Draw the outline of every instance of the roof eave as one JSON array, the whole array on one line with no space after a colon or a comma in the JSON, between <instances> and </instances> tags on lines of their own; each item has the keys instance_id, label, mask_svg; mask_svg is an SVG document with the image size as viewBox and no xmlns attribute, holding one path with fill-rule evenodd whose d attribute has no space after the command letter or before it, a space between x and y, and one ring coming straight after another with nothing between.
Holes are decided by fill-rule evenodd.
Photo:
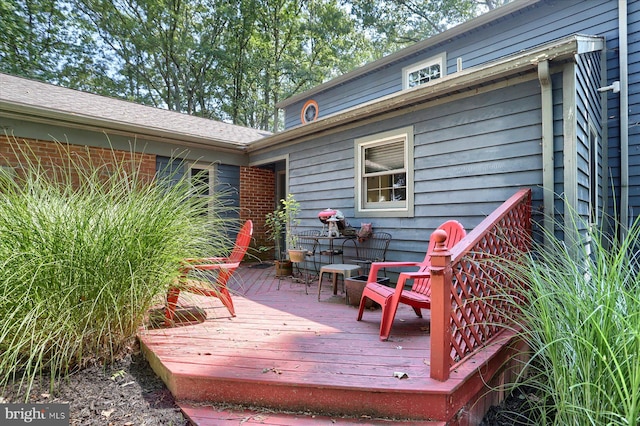
<instances>
[{"instance_id":1,"label":"roof eave","mask_svg":"<svg viewBox=\"0 0 640 426\"><path fill-rule=\"evenodd\" d=\"M298 126L251 143L247 152L254 152L258 150L293 141L319 132L335 131L342 126L428 101L447 96L452 93L471 90L475 87L525 72L536 72L538 63L545 61L560 61L570 59L579 53L604 49L604 40L600 37L573 35L556 41L485 64L448 75L428 85L417 87L413 89L400 91L337 113L307 124Z\"/></svg>"},{"instance_id":2,"label":"roof eave","mask_svg":"<svg viewBox=\"0 0 640 426\"><path fill-rule=\"evenodd\" d=\"M97 118L59 111L54 111L47 109L0 100L0 116L17 119L26 120L43 124L61 126L79 129L111 133L126 136L134 136L155 141L170 143L199 148L215 148L221 151L237 153L242 153L246 152L248 144L240 143L233 141L210 138L204 138L200 136L181 133L179 134L161 129L145 126L139 126L128 123Z\"/></svg>"}]
</instances>

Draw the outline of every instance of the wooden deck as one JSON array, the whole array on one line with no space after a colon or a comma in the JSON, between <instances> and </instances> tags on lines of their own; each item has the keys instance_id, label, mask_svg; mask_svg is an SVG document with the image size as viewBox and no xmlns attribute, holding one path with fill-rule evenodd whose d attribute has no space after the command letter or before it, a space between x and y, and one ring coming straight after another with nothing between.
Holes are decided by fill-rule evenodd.
<instances>
[{"instance_id":1,"label":"wooden deck","mask_svg":"<svg viewBox=\"0 0 640 426\"><path fill-rule=\"evenodd\" d=\"M498 402L502 395L489 391L486 383L499 384L505 361L513 354L502 346L512 336L502 336L487 348L456 368L446 382L431 380L429 368L429 320L417 318L410 307L403 306L399 308L389 342L379 341L380 310L366 311L361 322L356 321L357 308L346 305L342 294L333 295L329 284L322 285L322 301L317 301L317 282L313 282L306 295L303 284L284 279L279 291L273 268L261 268L243 265L234 277L236 318L231 318L218 299L181 294L180 304L196 305L206 310L207 318L203 323L166 329L141 330L139 336L143 350L153 369L163 380L195 425L241 424L224 423L214 410L206 411L199 403L225 403L264 407L283 410L354 416L354 423L362 424L362 418L387 418L438 421L432 424L478 424L489 406ZM293 420L274 424L312 424Z\"/></svg>"}]
</instances>

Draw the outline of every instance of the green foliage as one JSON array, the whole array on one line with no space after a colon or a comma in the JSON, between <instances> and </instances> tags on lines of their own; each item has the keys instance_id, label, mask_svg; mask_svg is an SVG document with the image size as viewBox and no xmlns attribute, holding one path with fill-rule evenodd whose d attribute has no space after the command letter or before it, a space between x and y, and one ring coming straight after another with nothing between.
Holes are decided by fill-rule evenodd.
<instances>
[{"instance_id":1,"label":"green foliage","mask_svg":"<svg viewBox=\"0 0 640 426\"><path fill-rule=\"evenodd\" d=\"M0 0L0 20L2 27L0 34L0 71L51 82L61 82L61 77L85 66L84 59L88 53L93 51L91 40L80 28L68 3L55 0Z\"/></svg>"},{"instance_id":2,"label":"green foliage","mask_svg":"<svg viewBox=\"0 0 640 426\"><path fill-rule=\"evenodd\" d=\"M4 175L0 179L0 191L4 194L0 201L0 387L10 380L18 380L30 386L34 377L43 371L51 371L53 379L92 360L109 362L119 355L135 336L149 308L162 300L168 286L178 275L182 258L227 254L232 243L225 238L225 222L208 214L207 202L190 196L190 187L184 179L151 182L141 174L136 161L117 160L115 153L99 165L89 158L83 159L60 145L64 166L49 168L27 159L34 157L28 148L15 142L14 147L22 160L17 176Z\"/></svg>"},{"instance_id":3,"label":"green foliage","mask_svg":"<svg viewBox=\"0 0 640 426\"><path fill-rule=\"evenodd\" d=\"M296 229L300 222L300 220L298 216L300 211L300 204L295 198L293 194L288 194L286 199L280 200L285 214L286 222L286 236L288 248L297 248L298 244L298 241L296 233Z\"/></svg>"},{"instance_id":4,"label":"green foliage","mask_svg":"<svg viewBox=\"0 0 640 426\"><path fill-rule=\"evenodd\" d=\"M419 41L508 0L369 1L303 0L144 0L119 1L109 0L0 0L0 71L46 81L73 88L134 101L139 103L266 130L280 130L282 126L276 104L284 99L313 87L415 41Z\"/></svg>"},{"instance_id":5,"label":"green foliage","mask_svg":"<svg viewBox=\"0 0 640 426\"><path fill-rule=\"evenodd\" d=\"M282 259L282 236L286 226L286 216L282 208L279 208L274 211L269 213L265 217L265 221L266 231L268 239L274 242L275 252L276 257L278 260Z\"/></svg>"},{"instance_id":6,"label":"green foliage","mask_svg":"<svg viewBox=\"0 0 640 426\"><path fill-rule=\"evenodd\" d=\"M288 248L297 248L298 240L295 231L300 222L298 215L300 211L300 205L295 198L293 194L288 194L286 199L280 199L280 206L274 211L265 215L265 223L267 230L267 235L270 240L274 241L276 250L276 256L280 258L282 249L280 246L283 232L284 230L286 237L286 244Z\"/></svg>"},{"instance_id":7,"label":"green foliage","mask_svg":"<svg viewBox=\"0 0 640 426\"><path fill-rule=\"evenodd\" d=\"M380 54L387 54L442 32L453 26L464 22L482 13L509 2L510 0L381 0L374 1L365 0L351 0L352 12L360 21L363 27L369 30L372 39Z\"/></svg>"},{"instance_id":8,"label":"green foliage","mask_svg":"<svg viewBox=\"0 0 640 426\"><path fill-rule=\"evenodd\" d=\"M521 384L534 389L539 397L533 403L531 418L537 418L541 424L572 425L640 425L640 248L638 244L640 233L640 222L636 222L623 239L609 238L595 227L579 240L562 242L547 234L547 246L539 245L523 264L507 264L504 268L513 280L525 283L519 290L516 298L511 297L507 299L514 302L525 301L521 318L517 322L523 330L522 336L531 348L532 355ZM576 220L574 229L564 235L579 235L580 229L590 229Z\"/></svg>"}]
</instances>

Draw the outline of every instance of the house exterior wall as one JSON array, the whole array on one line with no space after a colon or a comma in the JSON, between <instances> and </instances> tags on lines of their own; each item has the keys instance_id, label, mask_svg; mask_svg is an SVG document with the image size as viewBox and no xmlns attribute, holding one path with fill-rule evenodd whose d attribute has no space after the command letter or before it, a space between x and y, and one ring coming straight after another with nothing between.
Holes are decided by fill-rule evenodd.
<instances>
[{"instance_id":1,"label":"house exterior wall","mask_svg":"<svg viewBox=\"0 0 640 426\"><path fill-rule=\"evenodd\" d=\"M13 170L16 174L20 174L22 168L26 166L25 161L33 162L33 164L40 164L46 169L61 168L67 170L66 166L71 158L79 164L91 164L96 167L100 167L111 164L132 161L140 173L141 177L151 180L155 177L156 161L155 155L119 150L114 150L97 147L90 147L81 145L63 144L56 144L45 140L17 138L12 136L0 135L0 165L7 170Z\"/></svg>"},{"instance_id":2,"label":"house exterior wall","mask_svg":"<svg viewBox=\"0 0 640 426\"><path fill-rule=\"evenodd\" d=\"M260 250L261 247L273 247L275 242L267 240L265 222L265 218L267 214L273 212L274 208L273 198L275 193L275 173L271 170L254 167L242 167L240 170L240 179L239 186L240 198L239 203L241 220L253 219L254 229L254 237L251 245L255 250L250 251L247 257L264 259L275 259L275 254L273 250L265 251Z\"/></svg>"},{"instance_id":3,"label":"house exterior wall","mask_svg":"<svg viewBox=\"0 0 640 426\"><path fill-rule=\"evenodd\" d=\"M377 98L402 90L402 68L446 51L446 65L447 75L456 72L458 58L462 59L463 69L478 65L575 33L606 36L607 47L614 57L617 46L617 2L609 0L551 0L532 5L507 18L499 19L491 25L484 26L431 47L420 53L312 96L317 101L319 109L318 119ZM308 98L285 107L285 129L300 125L300 111ZM617 60L610 63L611 67L617 68ZM638 5L630 5L634 10Z\"/></svg>"},{"instance_id":4,"label":"house exterior wall","mask_svg":"<svg viewBox=\"0 0 640 426\"><path fill-rule=\"evenodd\" d=\"M578 187L578 213L587 222L596 223L602 212L598 211L596 216L591 212L592 208L600 210L604 207L604 200L606 184L605 175L603 169L606 159L603 154L602 96L596 89L604 86L600 63L601 52L593 52L588 54L576 55L576 134L578 143L577 156L578 177L576 182ZM598 206L590 205L593 197Z\"/></svg>"},{"instance_id":5,"label":"house exterior wall","mask_svg":"<svg viewBox=\"0 0 640 426\"><path fill-rule=\"evenodd\" d=\"M251 161L260 161L260 155L276 156L285 152L289 153L289 190L301 204L301 228L319 228L317 213L326 208L340 209L353 227L359 228L362 223L372 223L375 231L391 232L393 238L389 248L387 260L422 260L427 248L431 232L445 220L457 218L469 231L520 187L532 187L534 192L534 210L539 212L542 196L540 187L542 182L540 90L536 75L532 73L512 85L496 86L494 90L450 102L436 101L425 107L397 117L377 120L333 134L320 137L261 154L257 153ZM413 126L414 138L414 217L354 217L355 154L354 139L406 126Z\"/></svg>"},{"instance_id":6,"label":"house exterior wall","mask_svg":"<svg viewBox=\"0 0 640 426\"><path fill-rule=\"evenodd\" d=\"M402 90L402 69L409 65L445 52L448 75L455 73L457 59L462 58L463 70L571 34L603 35L606 47L604 52L577 55L573 77L556 69L552 74L554 111L554 192L559 195L554 198L555 213L563 215L565 208L563 197L570 194L578 211L585 219L589 219L592 193L596 193L600 222L603 214L620 217L622 177L628 172L628 225L637 220L640 210L640 123L640 1L627 1L628 90L629 96L628 156L621 158L620 95L612 91L596 92L597 87L604 87L621 78L619 67L619 21L617 1L601 0L582 1L578 0L543 0L483 26L455 36L420 52L336 86L310 95L319 105L319 119ZM289 129L300 125L300 108L309 99L301 98L296 103L286 106L286 125ZM565 154L568 128L575 139L573 158L567 158ZM576 114L568 124L568 108L572 107L575 101ZM575 93L570 94L561 88L569 82L574 86ZM597 146L589 146L592 131L597 136ZM598 161L596 170L589 170L592 161ZM564 186L568 178L574 178L569 187ZM292 176L296 173L293 161L291 167ZM420 173L420 165L416 163L416 173ZM594 148L598 151L595 158L591 152ZM600 115L600 120L592 119Z\"/></svg>"},{"instance_id":7,"label":"house exterior wall","mask_svg":"<svg viewBox=\"0 0 640 426\"><path fill-rule=\"evenodd\" d=\"M247 164L247 157L241 152L236 153L191 146L187 144L148 139L135 134L124 134L106 129L84 128L58 123L54 124L37 120L19 119L13 117L5 116L0 111L0 134L13 135L18 138L35 139L42 141L58 141L63 143L128 151L142 152L158 156L183 158L189 161L197 161L235 165L239 166Z\"/></svg>"},{"instance_id":8,"label":"house exterior wall","mask_svg":"<svg viewBox=\"0 0 640 426\"><path fill-rule=\"evenodd\" d=\"M628 159L629 163L629 205L631 209L629 215L630 222L637 220L640 215L640 102L640 1L628 1L628 40L629 88L629 155ZM617 97L612 96L614 105ZM609 125L613 126L614 122Z\"/></svg>"},{"instance_id":9,"label":"house exterior wall","mask_svg":"<svg viewBox=\"0 0 640 426\"><path fill-rule=\"evenodd\" d=\"M223 212L223 216L229 218L241 218L243 214L238 210L242 207L241 198L241 167L223 164L215 164L215 184L214 191L221 195L221 199L225 207L230 210Z\"/></svg>"},{"instance_id":10,"label":"house exterior wall","mask_svg":"<svg viewBox=\"0 0 640 426\"><path fill-rule=\"evenodd\" d=\"M140 162L143 173L151 179L158 174L165 177L175 172L175 180L186 173L186 164L193 162L213 165L215 172L215 189L223 194L223 201L230 210L223 212L223 216L234 219L265 219L262 211L253 217L253 207L249 205L246 196L241 201L241 179L247 189L263 185L262 180L249 177L241 178L241 170L250 170L242 165L247 163L247 156L242 153L222 152L200 148L189 148L173 144L117 134L110 134L97 131L34 122L6 117L0 117L0 123L6 135L0 134L0 165L12 169L17 166L17 160L10 143L24 144L26 140L36 155L46 162L50 159L50 164L61 164L62 156L54 141L59 141L74 153L87 154L95 160L108 158L113 150L126 158L135 157ZM273 188L269 192L260 194L269 207L269 211L273 211ZM255 236L260 240L258 233L254 231Z\"/></svg>"}]
</instances>

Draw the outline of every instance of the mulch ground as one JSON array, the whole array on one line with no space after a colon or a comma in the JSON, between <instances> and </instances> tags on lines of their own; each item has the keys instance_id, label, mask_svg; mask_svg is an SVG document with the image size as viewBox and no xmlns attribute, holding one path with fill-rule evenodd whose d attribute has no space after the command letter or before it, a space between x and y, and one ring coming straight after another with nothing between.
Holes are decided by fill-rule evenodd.
<instances>
[{"instance_id":1,"label":"mulch ground","mask_svg":"<svg viewBox=\"0 0 640 426\"><path fill-rule=\"evenodd\" d=\"M24 390L20 390L16 383L0 392L0 403L70 404L70 425L157 426L166 425L180 426L189 424L176 404L172 396L160 378L152 371L147 362L139 352L135 351L114 364L106 367L99 365L90 366L72 374L61 382L52 394L49 389L49 379L45 377L38 378L26 401Z\"/></svg>"}]
</instances>

